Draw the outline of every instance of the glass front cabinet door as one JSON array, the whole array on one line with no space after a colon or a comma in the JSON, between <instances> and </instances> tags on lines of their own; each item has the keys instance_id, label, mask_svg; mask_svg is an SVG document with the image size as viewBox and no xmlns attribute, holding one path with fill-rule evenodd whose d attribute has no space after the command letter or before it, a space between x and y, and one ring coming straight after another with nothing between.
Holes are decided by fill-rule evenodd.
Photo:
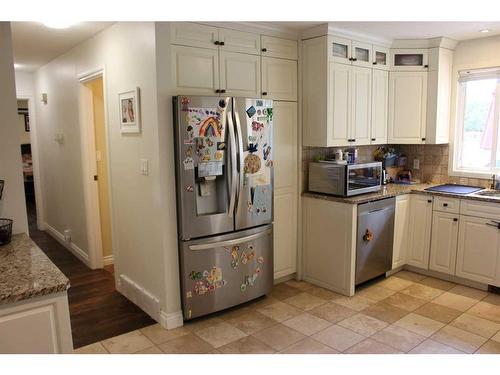
<instances>
[{"instance_id":1,"label":"glass front cabinet door","mask_svg":"<svg viewBox=\"0 0 500 375\"><path fill-rule=\"evenodd\" d=\"M373 68L385 70L389 70L389 48L373 45L372 52L372 64Z\"/></svg>"},{"instance_id":2,"label":"glass front cabinet door","mask_svg":"<svg viewBox=\"0 0 500 375\"><path fill-rule=\"evenodd\" d=\"M428 49L392 49L391 52L391 69L397 71L426 71L428 68Z\"/></svg>"},{"instance_id":3,"label":"glass front cabinet door","mask_svg":"<svg viewBox=\"0 0 500 375\"><path fill-rule=\"evenodd\" d=\"M369 67L373 66L372 65L372 46L373 45L353 40L351 47L351 55L352 61L351 59L353 65Z\"/></svg>"},{"instance_id":4,"label":"glass front cabinet door","mask_svg":"<svg viewBox=\"0 0 500 375\"><path fill-rule=\"evenodd\" d=\"M330 45L330 61L332 61L346 64L350 64L352 56L351 45L351 40L339 37L329 37Z\"/></svg>"}]
</instances>

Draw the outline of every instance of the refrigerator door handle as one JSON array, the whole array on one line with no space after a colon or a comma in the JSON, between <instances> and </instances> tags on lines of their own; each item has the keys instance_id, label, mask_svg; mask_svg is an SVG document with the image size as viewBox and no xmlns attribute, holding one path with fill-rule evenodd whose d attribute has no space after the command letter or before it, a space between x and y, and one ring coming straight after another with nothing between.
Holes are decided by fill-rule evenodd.
<instances>
[{"instance_id":1,"label":"refrigerator door handle","mask_svg":"<svg viewBox=\"0 0 500 375\"><path fill-rule=\"evenodd\" d=\"M231 156L231 165L230 188L230 198L228 214L231 218L234 214L236 199L237 187L235 181L237 174L237 154L236 147L235 132L233 120L231 115L228 111L227 119L229 126L229 137Z\"/></svg>"},{"instance_id":2,"label":"refrigerator door handle","mask_svg":"<svg viewBox=\"0 0 500 375\"><path fill-rule=\"evenodd\" d=\"M269 229L264 231L244 237L237 238L235 239L212 243L208 243L197 245L189 245L189 249L194 251L203 250L213 249L215 247L225 247L234 245L239 244L243 242L250 241L264 236L270 233L273 230Z\"/></svg>"},{"instance_id":3,"label":"refrigerator door handle","mask_svg":"<svg viewBox=\"0 0 500 375\"><path fill-rule=\"evenodd\" d=\"M243 143L241 125L239 115L237 111L235 110L234 112L237 131L238 142L239 162L239 175L238 198L238 202L239 200L239 195L243 188L244 178L244 172L243 147ZM233 107L234 109L234 104Z\"/></svg>"}]
</instances>

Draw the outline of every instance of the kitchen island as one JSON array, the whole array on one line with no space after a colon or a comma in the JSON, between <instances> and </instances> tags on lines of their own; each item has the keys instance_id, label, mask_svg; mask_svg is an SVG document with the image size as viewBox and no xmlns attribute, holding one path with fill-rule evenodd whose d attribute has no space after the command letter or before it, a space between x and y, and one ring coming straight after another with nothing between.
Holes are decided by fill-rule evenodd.
<instances>
[{"instance_id":1,"label":"kitchen island","mask_svg":"<svg viewBox=\"0 0 500 375\"><path fill-rule=\"evenodd\" d=\"M26 234L20 234L12 236L12 241L0 248L0 353L72 353L73 350L67 292L70 285L69 280L48 258Z\"/></svg>"}]
</instances>

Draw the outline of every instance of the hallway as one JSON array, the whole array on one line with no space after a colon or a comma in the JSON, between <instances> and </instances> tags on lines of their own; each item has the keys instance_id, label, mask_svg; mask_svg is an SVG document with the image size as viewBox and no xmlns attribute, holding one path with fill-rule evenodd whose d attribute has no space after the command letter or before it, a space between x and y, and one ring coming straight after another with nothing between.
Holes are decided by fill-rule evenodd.
<instances>
[{"instance_id":1,"label":"hallway","mask_svg":"<svg viewBox=\"0 0 500 375\"><path fill-rule=\"evenodd\" d=\"M75 349L96 342L157 323L140 309L122 295L115 290L114 274L102 269L92 271L46 232L37 230L36 225L36 214L34 204L27 201L30 237L50 259L70 280L71 286L68 292L73 344Z\"/></svg>"}]
</instances>

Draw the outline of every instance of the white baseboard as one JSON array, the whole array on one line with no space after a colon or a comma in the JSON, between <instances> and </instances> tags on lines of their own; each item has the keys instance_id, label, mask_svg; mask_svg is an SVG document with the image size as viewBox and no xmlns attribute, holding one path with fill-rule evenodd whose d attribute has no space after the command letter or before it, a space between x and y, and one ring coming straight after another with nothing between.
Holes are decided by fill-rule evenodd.
<instances>
[{"instance_id":1,"label":"white baseboard","mask_svg":"<svg viewBox=\"0 0 500 375\"><path fill-rule=\"evenodd\" d=\"M72 242L65 242L64 235L51 226L45 222L44 225L46 231L55 239L86 265L87 267L91 268L88 254Z\"/></svg>"},{"instance_id":2,"label":"white baseboard","mask_svg":"<svg viewBox=\"0 0 500 375\"><path fill-rule=\"evenodd\" d=\"M183 326L183 318L182 311L180 311L172 313L167 313L161 310L160 315L160 320L159 322L162 327L168 330L169 330Z\"/></svg>"},{"instance_id":3,"label":"white baseboard","mask_svg":"<svg viewBox=\"0 0 500 375\"><path fill-rule=\"evenodd\" d=\"M114 255L110 255L103 257L103 265L105 266L114 264Z\"/></svg>"},{"instance_id":4,"label":"white baseboard","mask_svg":"<svg viewBox=\"0 0 500 375\"><path fill-rule=\"evenodd\" d=\"M159 299L147 290L126 275L120 273L119 282L119 292L139 307L156 321L160 321L160 306Z\"/></svg>"}]
</instances>

